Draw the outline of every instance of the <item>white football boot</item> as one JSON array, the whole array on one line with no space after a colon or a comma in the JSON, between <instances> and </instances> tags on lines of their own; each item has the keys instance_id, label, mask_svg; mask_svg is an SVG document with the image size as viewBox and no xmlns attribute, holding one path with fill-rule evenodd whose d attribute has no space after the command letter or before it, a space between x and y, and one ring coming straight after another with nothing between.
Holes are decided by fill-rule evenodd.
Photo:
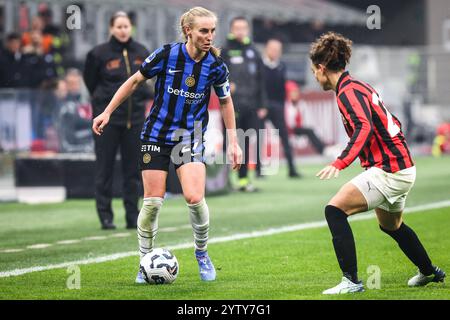
<instances>
[{"instance_id":1,"label":"white football boot","mask_svg":"<svg viewBox=\"0 0 450 320\"><path fill-rule=\"evenodd\" d=\"M326 290L321 293L326 295L343 294L359 292L363 292L364 291L364 287L362 283L362 282L357 283L353 283L352 281L345 277L343 277L341 283L334 287Z\"/></svg>"},{"instance_id":2,"label":"white football boot","mask_svg":"<svg viewBox=\"0 0 450 320\"><path fill-rule=\"evenodd\" d=\"M413 287L424 286L431 282L444 282L444 279L446 276L445 272L438 267L433 267L435 268L434 272L430 275L426 276L419 271L417 275L413 276L408 282L408 286Z\"/></svg>"}]
</instances>

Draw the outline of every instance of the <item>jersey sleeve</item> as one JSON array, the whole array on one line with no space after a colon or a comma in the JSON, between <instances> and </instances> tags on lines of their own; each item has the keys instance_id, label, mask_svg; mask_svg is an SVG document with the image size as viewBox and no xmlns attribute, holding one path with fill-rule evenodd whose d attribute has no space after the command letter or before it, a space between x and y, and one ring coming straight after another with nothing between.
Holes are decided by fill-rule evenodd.
<instances>
[{"instance_id":1,"label":"jersey sleeve","mask_svg":"<svg viewBox=\"0 0 450 320\"><path fill-rule=\"evenodd\" d=\"M148 79L152 78L157 75L162 71L166 54L167 49L166 47L162 47L160 48L159 48L153 52L145 59L140 68L140 72Z\"/></svg>"},{"instance_id":2,"label":"jersey sleeve","mask_svg":"<svg viewBox=\"0 0 450 320\"><path fill-rule=\"evenodd\" d=\"M370 110L368 106L368 102L361 93L354 90L349 90L338 96L338 104L341 111L349 123L353 130L353 133L345 149L332 165L341 170L347 167L356 159L372 136L373 132L373 127Z\"/></svg>"},{"instance_id":3,"label":"jersey sleeve","mask_svg":"<svg viewBox=\"0 0 450 320\"><path fill-rule=\"evenodd\" d=\"M230 90L229 77L229 73L227 65L223 62L222 63L218 68L217 66L217 75L216 79L213 84L213 85L215 92L219 99L224 99L230 96Z\"/></svg>"}]
</instances>

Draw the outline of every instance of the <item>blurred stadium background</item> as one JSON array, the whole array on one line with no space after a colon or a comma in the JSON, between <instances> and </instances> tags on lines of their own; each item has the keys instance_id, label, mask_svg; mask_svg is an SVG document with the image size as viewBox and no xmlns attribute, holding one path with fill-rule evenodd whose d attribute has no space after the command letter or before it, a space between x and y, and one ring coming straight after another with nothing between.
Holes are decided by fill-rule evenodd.
<instances>
[{"instance_id":1,"label":"blurred stadium background","mask_svg":"<svg viewBox=\"0 0 450 320\"><path fill-rule=\"evenodd\" d=\"M314 127L320 137L328 145L344 142L346 138L335 109L333 94L320 92L309 69L308 55L309 43L326 30L336 30L354 40L355 47L350 69L353 74L375 86L393 113L400 118L413 149L421 153L430 153L438 125L450 121L450 7L447 0L375 1L381 10L381 29L368 30L367 24L370 14L366 11L373 1L342 0L330 1L296 0L259 0L201 1L187 0L151 1L131 0L126 2L110 0L76 1L24 1L0 0L0 39L4 40L10 32L18 32L25 43L34 29L39 29L36 20L39 15L44 22L43 41L50 41L43 57L45 61L37 79L26 81L17 87L0 88L0 200L15 200L28 194L22 187L44 186L53 187L64 185L64 181L78 182L66 175L60 164L66 161L75 167L84 168L92 162L92 136L89 130L90 110L89 97L80 78L72 77L72 83L65 76L72 71L82 69L87 50L108 39L108 19L117 10L127 10L134 23L133 37L152 50L163 44L179 39L176 26L178 18L183 11L195 5L204 5L218 13L220 22L216 42L219 46L224 43L230 19L238 14L250 18L254 42L262 49L265 41L271 37L280 37L286 45L283 59L288 67L288 78L297 82L302 90L301 111L304 126ZM81 29L68 30L66 23L72 12L66 10L72 4L81 9ZM306 138L291 136L297 157L313 153ZM59 197L89 197L91 190L68 185ZM82 98L75 101L60 96L69 90L79 91ZM211 109L211 126L220 126L218 114L213 102ZM34 165L44 157L47 169L36 172ZM89 178L82 178L72 169L73 176L84 180L80 185L91 186ZM211 139L210 149L220 145L220 141ZM59 174L46 175L46 170L59 170ZM288 123L295 116L287 110Z\"/></svg>"},{"instance_id":2,"label":"blurred stadium background","mask_svg":"<svg viewBox=\"0 0 450 320\"><path fill-rule=\"evenodd\" d=\"M13 256L15 248L40 242L56 241L70 237L90 236L97 229L93 196L93 180L94 160L89 96L77 72L82 69L87 52L94 46L108 40L108 20L116 10L128 11L134 23L133 37L152 51L161 45L179 39L177 25L179 16L190 7L202 5L216 12L220 20L216 42L219 47L224 44L230 20L236 15L249 17L253 40L261 50L269 37L280 37L285 45L283 60L288 66L288 79L298 82L301 89L300 110L286 110L286 119L291 128L295 126L295 112L301 112L304 125L315 129L319 137L328 145L342 145L347 139L336 107L334 93L322 93L310 71L308 55L310 42L324 32L330 30L339 31L354 41L354 52L349 69L353 75L373 85L380 93L387 106L401 121L414 155L428 158L423 163L429 177L422 190L440 178L439 186L413 198L412 204L422 204L426 202L448 200L448 170L439 175L438 166L448 166L448 157L442 154L450 151L442 144L436 147L439 126L450 122L450 4L448 0L416 0L400 1L378 0L204 0L110 0L68 1L0 0L0 39L5 43L7 34L18 32L24 42L29 41L38 15L45 21L44 30L48 41L38 79L29 80L17 87L0 87L0 224L4 225L1 249L13 248L10 253L2 252L0 258L4 263L0 271L22 267L21 261L27 260L31 266L46 263L45 257L32 256L29 260L23 255ZM303 197L308 193L310 180L319 164L330 159L317 155L307 139L291 135L298 167L307 177L303 180L285 182L285 167L275 180L261 182L263 194L250 201L245 194L234 196L233 201L249 201L245 223L241 226L231 220L239 217L235 211L229 218L225 214L223 234L235 229L242 232L264 227L294 223L297 218L290 213L279 220L266 216L260 220L251 210L264 210L264 191L275 192L274 201L286 201L285 211L290 212L288 205L296 206L296 183ZM225 166L209 166L207 193L229 193L231 176ZM188 222L181 219L183 205L181 201L169 211L164 227L170 228L175 221L183 228L181 238L162 235L163 243L173 243L190 239L190 231L182 227ZM42 214L49 239L29 223L24 226L32 230L27 237L18 241L20 229L12 226L13 213L22 214L39 226L36 215ZM303 198L300 202L317 213L301 217L300 222L315 221L321 217L321 205L338 185L332 184L322 197ZM69 30L65 22L71 14L66 10L71 4L81 8L81 29ZM381 10L381 29L370 30L367 25L370 14L366 9L375 3ZM98 253L113 253L119 250L135 250L135 238L126 241ZM70 257L49 254L49 262L56 263L85 256L82 248ZM210 126L221 127L220 115L213 100L210 109ZM228 211L228 195L214 198L211 205ZM221 137L209 137L209 152L221 149ZM63 202L54 206L22 207L15 202L36 203ZM68 207L73 209L73 216L67 220L67 227L62 227L66 218L59 217ZM169 191L176 194L180 191L174 178L169 184ZM71 91L81 93L81 98L74 101L66 98ZM115 183L115 194L120 195L120 176ZM50 219L54 219L58 233L52 233ZM88 198L82 202L64 201L78 198ZM93 247L88 247L89 254L98 254ZM117 216L123 216L116 202ZM434 162L431 156L442 157ZM27 76L35 73L37 69L32 69ZM2 71L1 77L11 77ZM270 144L278 144L272 138ZM304 163L314 163L309 167Z\"/></svg>"}]
</instances>

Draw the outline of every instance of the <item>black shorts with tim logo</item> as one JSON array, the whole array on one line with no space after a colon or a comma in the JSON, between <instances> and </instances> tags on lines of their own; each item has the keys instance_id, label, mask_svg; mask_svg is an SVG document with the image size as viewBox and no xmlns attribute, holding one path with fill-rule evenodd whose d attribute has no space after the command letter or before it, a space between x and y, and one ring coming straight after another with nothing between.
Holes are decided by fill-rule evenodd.
<instances>
[{"instance_id":1,"label":"black shorts with tim logo","mask_svg":"<svg viewBox=\"0 0 450 320\"><path fill-rule=\"evenodd\" d=\"M175 169L177 169L186 163L197 162L205 163L204 156L204 152L205 148L203 142L199 142L191 144L185 144L181 143L174 145L165 145L149 142L142 142L141 146L140 169L143 170L158 170L169 171L170 162L174 163Z\"/></svg>"}]
</instances>

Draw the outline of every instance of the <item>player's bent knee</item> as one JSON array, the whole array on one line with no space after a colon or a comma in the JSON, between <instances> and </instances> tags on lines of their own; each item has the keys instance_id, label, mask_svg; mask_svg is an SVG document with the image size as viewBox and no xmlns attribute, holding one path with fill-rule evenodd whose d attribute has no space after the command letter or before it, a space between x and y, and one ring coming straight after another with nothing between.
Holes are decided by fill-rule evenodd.
<instances>
[{"instance_id":1,"label":"player's bent knee","mask_svg":"<svg viewBox=\"0 0 450 320\"><path fill-rule=\"evenodd\" d=\"M337 208L342 211L348 215L351 215L352 213L350 209L341 202L333 199L331 200L330 200L326 207L333 207ZM328 209L325 209L325 215L327 211L327 210Z\"/></svg>"},{"instance_id":2,"label":"player's bent knee","mask_svg":"<svg viewBox=\"0 0 450 320\"><path fill-rule=\"evenodd\" d=\"M401 219L400 221L396 221L391 223L380 223L380 229L383 231L388 230L386 231L394 232L398 230L401 226L403 222Z\"/></svg>"},{"instance_id":3,"label":"player's bent knee","mask_svg":"<svg viewBox=\"0 0 450 320\"><path fill-rule=\"evenodd\" d=\"M187 204L192 205L198 204L199 203L204 199L204 195L199 193L200 194L193 194L185 195L185 199L187 203Z\"/></svg>"},{"instance_id":4,"label":"player's bent knee","mask_svg":"<svg viewBox=\"0 0 450 320\"><path fill-rule=\"evenodd\" d=\"M379 224L382 229L394 232L400 228L403 222L402 213L402 211L394 212L388 211L388 209L386 208L380 208L380 207L375 210Z\"/></svg>"},{"instance_id":5,"label":"player's bent knee","mask_svg":"<svg viewBox=\"0 0 450 320\"><path fill-rule=\"evenodd\" d=\"M335 219L336 217L340 218L346 216L343 214L346 214L342 209L336 206L328 204L325 208L325 215L326 219L328 222Z\"/></svg>"},{"instance_id":6,"label":"player's bent knee","mask_svg":"<svg viewBox=\"0 0 450 320\"><path fill-rule=\"evenodd\" d=\"M353 215L358 213L367 211L367 206L366 202L362 203L353 203L345 201L341 199L334 198L329 201L328 205L331 206L338 208L344 212L349 216Z\"/></svg>"}]
</instances>

